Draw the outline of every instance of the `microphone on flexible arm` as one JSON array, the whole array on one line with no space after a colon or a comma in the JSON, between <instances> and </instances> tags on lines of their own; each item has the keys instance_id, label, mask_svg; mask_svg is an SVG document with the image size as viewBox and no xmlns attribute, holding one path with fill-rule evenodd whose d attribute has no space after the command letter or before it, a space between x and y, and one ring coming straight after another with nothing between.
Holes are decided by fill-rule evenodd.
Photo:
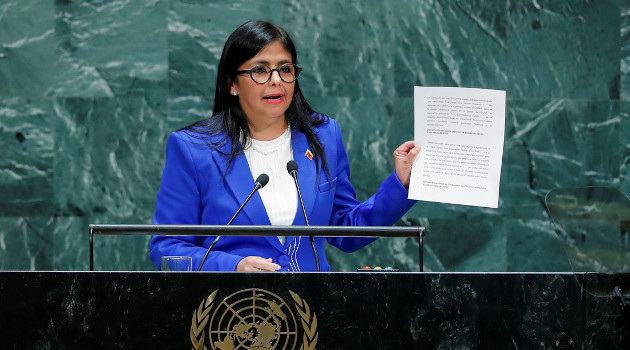
<instances>
[{"instance_id":1,"label":"microphone on flexible arm","mask_svg":"<svg viewBox=\"0 0 630 350\"><path fill-rule=\"evenodd\" d=\"M265 173L261 173L255 181L255 186L251 192L226 225L231 225L231 224L244 207L249 201L256 191L260 190L267 184L269 180L269 176ZM201 271L202 267L210 253L217 243L222 236L217 236L210 246L207 250L197 270L197 271Z\"/></svg>"},{"instance_id":2,"label":"microphone on flexible arm","mask_svg":"<svg viewBox=\"0 0 630 350\"><path fill-rule=\"evenodd\" d=\"M287 164L287 170L294 180L295 185L297 190L299 200L303 214L305 220L306 226L310 226L309 223L301 193L298 181L297 179L298 167L297 163L293 160L290 160ZM317 251L315 245L313 235L309 236L309 237L313 252L314 253L317 270L320 273L320 265L318 256Z\"/></svg>"}]
</instances>

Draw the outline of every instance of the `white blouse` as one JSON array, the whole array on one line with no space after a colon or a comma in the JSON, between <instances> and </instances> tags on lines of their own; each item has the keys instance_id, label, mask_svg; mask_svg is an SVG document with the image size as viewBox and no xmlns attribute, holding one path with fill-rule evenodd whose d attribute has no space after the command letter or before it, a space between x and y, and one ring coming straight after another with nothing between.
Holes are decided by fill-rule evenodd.
<instances>
[{"instance_id":1,"label":"white blouse","mask_svg":"<svg viewBox=\"0 0 630 350\"><path fill-rule=\"evenodd\" d=\"M292 225L296 214L298 202L297 193L293 179L286 169L286 165L292 158L291 133L289 127L280 137L270 141L261 141L249 138L250 144L244 151L252 175L255 179L262 173L266 173L269 177L269 183L259 191L261 197L270 221L272 225ZM278 237L281 243L284 244L285 236Z\"/></svg>"}]
</instances>

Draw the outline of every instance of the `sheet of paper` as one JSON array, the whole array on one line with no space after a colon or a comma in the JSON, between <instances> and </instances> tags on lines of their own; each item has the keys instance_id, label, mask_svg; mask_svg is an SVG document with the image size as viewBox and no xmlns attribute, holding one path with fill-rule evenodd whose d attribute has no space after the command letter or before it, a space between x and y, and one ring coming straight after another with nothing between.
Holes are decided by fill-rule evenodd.
<instances>
[{"instance_id":1,"label":"sheet of paper","mask_svg":"<svg viewBox=\"0 0 630 350\"><path fill-rule=\"evenodd\" d=\"M421 152L414 162L410 181L409 198L426 201L497 208L498 202L503 150L505 121L505 91L500 90L448 87L416 87L414 89L414 141L422 146Z\"/></svg>"}]
</instances>

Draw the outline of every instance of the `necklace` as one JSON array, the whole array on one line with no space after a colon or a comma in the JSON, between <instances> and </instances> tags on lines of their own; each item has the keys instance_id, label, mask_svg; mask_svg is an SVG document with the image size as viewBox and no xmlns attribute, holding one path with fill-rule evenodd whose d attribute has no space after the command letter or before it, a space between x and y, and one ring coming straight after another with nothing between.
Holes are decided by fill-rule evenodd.
<instances>
[{"instance_id":1,"label":"necklace","mask_svg":"<svg viewBox=\"0 0 630 350\"><path fill-rule=\"evenodd\" d=\"M269 155L275 152L282 146L286 143L286 141L290 139L291 132L289 126L283 133L283 134L274 140L268 141L260 141L250 138L250 143L249 148L250 148L260 154L265 155ZM260 148L255 145L256 144L268 146Z\"/></svg>"}]
</instances>

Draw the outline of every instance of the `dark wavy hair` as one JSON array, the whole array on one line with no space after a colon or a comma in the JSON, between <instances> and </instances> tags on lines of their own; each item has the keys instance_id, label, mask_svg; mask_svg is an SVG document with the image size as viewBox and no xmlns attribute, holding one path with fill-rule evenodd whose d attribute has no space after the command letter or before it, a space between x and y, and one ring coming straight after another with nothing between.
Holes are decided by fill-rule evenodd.
<instances>
[{"instance_id":1,"label":"dark wavy hair","mask_svg":"<svg viewBox=\"0 0 630 350\"><path fill-rule=\"evenodd\" d=\"M290 53L294 64L298 63L296 49L288 33L282 28L266 21L248 21L240 26L230 35L225 44L219 64L216 83L215 102L212 117L197 122L183 129L198 134L210 136L217 140L216 136L223 136L209 146L218 151L227 141L231 144L228 163L226 175L235 156L240 154L247 145L250 134L247 117L239 104L238 97L230 94L229 84L236 80L236 72L239 66L256 55L268 44L277 41ZM297 130L305 134L317 165L320 160L328 177L330 178L327 162L323 146L314 131L315 127L325 122L325 117L313 111L303 95L299 85L299 80L296 79L292 101L285 113L285 117L292 130ZM319 166L317 175L319 179Z\"/></svg>"}]
</instances>

